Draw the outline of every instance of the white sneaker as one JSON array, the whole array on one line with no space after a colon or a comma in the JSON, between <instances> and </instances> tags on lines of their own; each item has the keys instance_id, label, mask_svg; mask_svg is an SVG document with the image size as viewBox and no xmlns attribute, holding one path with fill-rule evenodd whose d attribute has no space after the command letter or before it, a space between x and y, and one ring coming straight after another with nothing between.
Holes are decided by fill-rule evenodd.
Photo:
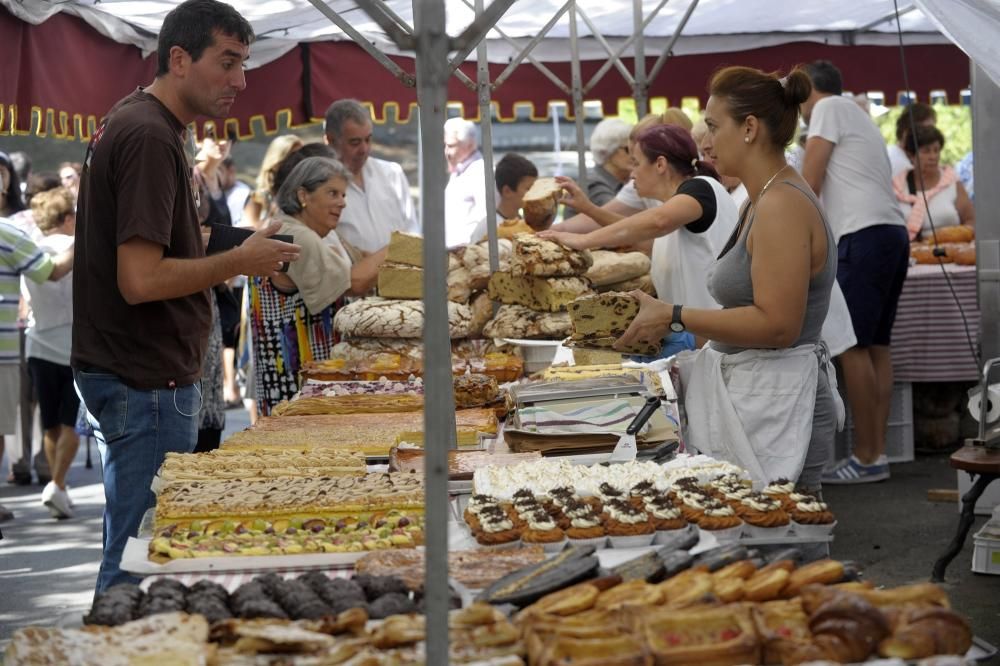
<instances>
[{"instance_id":1,"label":"white sneaker","mask_svg":"<svg viewBox=\"0 0 1000 666\"><path fill-rule=\"evenodd\" d=\"M66 490L61 489L51 480L42 491L42 503L47 507L54 518L60 519L71 518L73 515L73 508Z\"/></svg>"}]
</instances>

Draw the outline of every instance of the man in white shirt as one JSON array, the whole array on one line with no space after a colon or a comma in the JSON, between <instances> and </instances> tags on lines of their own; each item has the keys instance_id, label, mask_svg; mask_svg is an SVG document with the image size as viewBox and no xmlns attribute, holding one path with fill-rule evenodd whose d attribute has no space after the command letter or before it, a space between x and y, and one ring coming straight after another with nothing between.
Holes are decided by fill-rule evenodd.
<instances>
[{"instance_id":1,"label":"man in white shirt","mask_svg":"<svg viewBox=\"0 0 1000 666\"><path fill-rule=\"evenodd\" d=\"M889 161L881 135L871 119L850 97L843 97L840 72L828 61L817 61L806 66L813 83L813 93L800 110L810 126L801 173L821 200L838 246L838 280L849 309L857 344L839 356L854 423L854 454L823 476L823 483L864 483L887 479L890 471L884 454L886 430L893 383L889 343L898 300L908 267L909 247L907 228L892 187Z\"/></svg>"},{"instance_id":2,"label":"man in white shirt","mask_svg":"<svg viewBox=\"0 0 1000 666\"><path fill-rule=\"evenodd\" d=\"M372 122L369 111L356 100L344 99L332 103L325 113L325 139L352 174L346 198L347 204L341 216L336 233L340 238L361 251L372 253L386 246L393 231L421 232L406 176L399 164L371 157Z\"/></svg>"},{"instance_id":3,"label":"man in white shirt","mask_svg":"<svg viewBox=\"0 0 1000 666\"><path fill-rule=\"evenodd\" d=\"M451 118L445 122L444 129L445 152L450 176L445 192L446 246L453 247L469 243L479 221L486 217L486 201L484 160L479 148L478 132L475 124L462 118Z\"/></svg>"}]
</instances>

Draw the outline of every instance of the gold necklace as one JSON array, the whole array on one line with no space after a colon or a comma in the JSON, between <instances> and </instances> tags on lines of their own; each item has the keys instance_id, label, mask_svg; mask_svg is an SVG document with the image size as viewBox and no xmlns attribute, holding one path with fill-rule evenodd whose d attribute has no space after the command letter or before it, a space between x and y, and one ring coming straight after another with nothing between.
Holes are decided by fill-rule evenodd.
<instances>
[{"instance_id":1,"label":"gold necklace","mask_svg":"<svg viewBox=\"0 0 1000 666\"><path fill-rule=\"evenodd\" d=\"M778 175L789 166L787 163L783 166L770 177L762 188L758 196L758 202L763 195Z\"/></svg>"}]
</instances>

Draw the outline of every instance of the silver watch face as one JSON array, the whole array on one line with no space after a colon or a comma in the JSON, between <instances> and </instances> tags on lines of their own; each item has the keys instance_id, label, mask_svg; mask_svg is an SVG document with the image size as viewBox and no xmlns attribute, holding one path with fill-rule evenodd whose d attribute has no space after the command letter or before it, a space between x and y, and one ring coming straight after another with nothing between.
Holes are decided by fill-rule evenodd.
<instances>
[{"instance_id":1,"label":"silver watch face","mask_svg":"<svg viewBox=\"0 0 1000 666\"><path fill-rule=\"evenodd\" d=\"M682 332L686 329L683 324L679 322L672 322L670 325L670 329L674 332Z\"/></svg>"}]
</instances>

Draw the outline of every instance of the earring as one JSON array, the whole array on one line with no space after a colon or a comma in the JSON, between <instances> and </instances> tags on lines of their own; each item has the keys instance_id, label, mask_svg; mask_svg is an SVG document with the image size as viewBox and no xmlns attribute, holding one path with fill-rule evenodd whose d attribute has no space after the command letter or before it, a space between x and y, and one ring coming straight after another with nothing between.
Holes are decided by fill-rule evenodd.
<instances>
[{"instance_id":1,"label":"earring","mask_svg":"<svg viewBox=\"0 0 1000 666\"><path fill-rule=\"evenodd\" d=\"M750 143L750 138L749 136L745 136L744 138L744 142L748 144Z\"/></svg>"},{"instance_id":2,"label":"earring","mask_svg":"<svg viewBox=\"0 0 1000 666\"><path fill-rule=\"evenodd\" d=\"M304 209L307 207L307 203L305 202L300 202L301 208Z\"/></svg>"}]
</instances>

